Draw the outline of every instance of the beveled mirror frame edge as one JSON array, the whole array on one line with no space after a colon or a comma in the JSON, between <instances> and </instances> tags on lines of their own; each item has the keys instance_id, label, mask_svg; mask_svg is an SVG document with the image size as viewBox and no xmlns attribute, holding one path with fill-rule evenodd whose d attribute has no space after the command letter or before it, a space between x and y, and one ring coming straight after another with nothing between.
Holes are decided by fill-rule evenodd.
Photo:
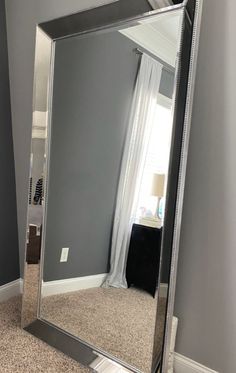
<instances>
[{"instance_id":1,"label":"beveled mirror frame edge","mask_svg":"<svg viewBox=\"0 0 236 373\"><path fill-rule=\"evenodd\" d=\"M165 334L164 339L164 345L161 372L167 373L171 339L172 321L174 312L175 292L176 288L177 272L178 260L180 244L181 229L183 208L187 166L191 127L193 106L195 87L197 68L197 63L199 47L203 5L203 0L196 0L195 5L195 11L193 27L192 41L190 61L188 82L186 102L184 124L180 167L177 197L175 220L175 224L173 241L170 278L168 299Z\"/></svg>"},{"instance_id":2,"label":"beveled mirror frame edge","mask_svg":"<svg viewBox=\"0 0 236 373\"><path fill-rule=\"evenodd\" d=\"M193 102L194 84L196 72L196 67L200 28L202 8L202 4L203 0L196 0L196 7L194 21L192 41L191 56L189 71L186 106L185 111L184 130L182 144L182 151L178 185L177 204L175 218L175 222L172 257L168 302L167 317L166 322L164 350L162 360L163 362L161 372L165 373L168 361L170 343L171 321L173 315L175 288L176 282L177 266L179 246L181 220L182 216L184 190L186 171L191 119L191 115ZM73 356L63 349L49 341L44 337L45 329L42 336L38 330L43 327L42 322L50 328L55 328L59 333L60 328L43 321L38 318L38 310L35 317L36 329L32 324L27 327L21 325L31 333L64 352L65 352L77 360L77 356ZM51 93L53 76L54 56L54 51L55 41L62 38L52 39L47 33L46 35L51 41L52 52L51 52L50 75L50 80L48 90L48 123L50 123L51 109ZM142 15L146 17L153 15L169 12L170 10L185 9L189 1L186 0L181 4L165 7ZM122 361L106 354L108 358L112 359L123 366L138 373L138 369L130 366ZM75 337L64 331L61 332L77 342L82 342L85 347L95 350L96 349ZM41 253L41 262L43 262L43 249L44 233L43 235ZM47 147L50 148L50 133L47 138ZM41 24L36 27L44 32ZM121 23L125 23L130 20L125 18ZM24 313L24 301L23 303L22 313ZM118 4L117 0L111 4ZM42 272L42 265L40 265L40 272ZM47 164L49 163L49 159L47 155ZM88 31L93 32L94 28ZM130 19L135 20L135 16ZM104 355L104 350L100 352ZM136 18L141 19L140 15ZM48 166L46 168L48 173ZM43 225L46 224L44 220ZM41 286L38 282L39 288ZM50 125L48 129L50 131Z\"/></svg>"}]
</instances>

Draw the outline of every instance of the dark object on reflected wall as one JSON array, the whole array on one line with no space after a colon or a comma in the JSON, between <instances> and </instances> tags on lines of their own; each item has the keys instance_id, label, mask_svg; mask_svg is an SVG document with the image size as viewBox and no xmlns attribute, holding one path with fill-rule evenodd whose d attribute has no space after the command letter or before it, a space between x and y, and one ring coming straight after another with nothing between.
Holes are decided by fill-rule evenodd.
<instances>
[{"instance_id":1,"label":"dark object on reflected wall","mask_svg":"<svg viewBox=\"0 0 236 373\"><path fill-rule=\"evenodd\" d=\"M135 223L132 228L131 236L128 255L126 271L126 278L128 287L132 286L143 289L155 297L156 290L158 282L159 267L160 261L161 240L162 234L162 229L155 228L141 225Z\"/></svg>"},{"instance_id":2,"label":"dark object on reflected wall","mask_svg":"<svg viewBox=\"0 0 236 373\"><path fill-rule=\"evenodd\" d=\"M29 188L29 203L31 206L32 200L32 177L30 177Z\"/></svg>"},{"instance_id":3,"label":"dark object on reflected wall","mask_svg":"<svg viewBox=\"0 0 236 373\"><path fill-rule=\"evenodd\" d=\"M28 264L38 264L40 259L41 237L42 235L42 225L40 228L40 233L41 234L37 235L37 226L35 225L29 225L29 236L27 246L27 256L26 260Z\"/></svg>"},{"instance_id":4,"label":"dark object on reflected wall","mask_svg":"<svg viewBox=\"0 0 236 373\"><path fill-rule=\"evenodd\" d=\"M41 178L37 181L36 186L34 198L34 204L39 205L37 204L42 205L43 193L43 178Z\"/></svg>"}]
</instances>

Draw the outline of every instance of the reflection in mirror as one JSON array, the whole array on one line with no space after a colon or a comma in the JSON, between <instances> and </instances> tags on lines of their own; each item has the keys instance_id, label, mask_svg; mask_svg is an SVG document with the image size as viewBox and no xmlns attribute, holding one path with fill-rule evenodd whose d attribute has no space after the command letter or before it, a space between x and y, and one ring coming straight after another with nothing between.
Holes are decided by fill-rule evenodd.
<instances>
[{"instance_id":1,"label":"reflection in mirror","mask_svg":"<svg viewBox=\"0 0 236 373\"><path fill-rule=\"evenodd\" d=\"M37 51L44 50L43 54L36 53L36 59L37 63L35 67L34 109L33 113L32 138L31 146L30 167L29 193L28 208L28 218L27 241L24 280L24 309L28 310L27 314L23 313L22 325L25 325L34 320L37 313L38 283L39 279L39 269L42 235L44 196L44 181L46 173L46 154L47 132L47 106L48 74L50 66L50 60L51 42L39 29L37 32Z\"/></svg>"},{"instance_id":2,"label":"reflection in mirror","mask_svg":"<svg viewBox=\"0 0 236 373\"><path fill-rule=\"evenodd\" d=\"M47 175L45 175L45 136L33 138L32 152L33 164L30 181L29 232L27 262L30 284L37 283L39 255L44 197L44 177L47 181L44 257L41 292L40 317L84 341L107 355L115 358L126 366L147 373L151 372L153 361L158 362L162 352L169 274L169 269L162 247L162 232L165 221L165 205L172 134L172 116L174 96L175 70L180 41L181 10L140 21L138 25L63 39L56 41L52 107L50 161ZM34 114L35 134L45 132L46 114L38 108L36 96L36 110Z\"/></svg>"}]
</instances>

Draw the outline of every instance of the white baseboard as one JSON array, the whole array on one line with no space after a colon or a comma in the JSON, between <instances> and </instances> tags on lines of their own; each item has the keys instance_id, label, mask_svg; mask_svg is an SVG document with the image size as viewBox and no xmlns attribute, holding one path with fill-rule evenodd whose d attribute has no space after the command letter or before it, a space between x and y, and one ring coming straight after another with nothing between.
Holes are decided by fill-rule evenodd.
<instances>
[{"instance_id":1,"label":"white baseboard","mask_svg":"<svg viewBox=\"0 0 236 373\"><path fill-rule=\"evenodd\" d=\"M107 372L112 373L129 373L130 371L123 367L121 369L121 366L117 363L97 353L96 353L98 357L90 364L90 368L91 367L93 371L95 371L99 373Z\"/></svg>"},{"instance_id":2,"label":"white baseboard","mask_svg":"<svg viewBox=\"0 0 236 373\"><path fill-rule=\"evenodd\" d=\"M108 274L99 274L97 275L87 276L75 278L59 280L46 282L43 282L42 287L42 296L48 296L60 294L77 291L79 290L92 288L96 287L100 287L103 283L107 275ZM167 297L168 288L168 284L162 283L160 285L160 290L159 295L162 297Z\"/></svg>"},{"instance_id":3,"label":"white baseboard","mask_svg":"<svg viewBox=\"0 0 236 373\"><path fill-rule=\"evenodd\" d=\"M0 286L0 302L6 301L6 300L10 299L10 298L21 294L23 290L23 281L22 279L18 279L14 281L6 284L2 286Z\"/></svg>"},{"instance_id":4,"label":"white baseboard","mask_svg":"<svg viewBox=\"0 0 236 373\"><path fill-rule=\"evenodd\" d=\"M188 358L177 353L175 353L174 356L174 373L219 373L214 370L208 368Z\"/></svg>"},{"instance_id":5,"label":"white baseboard","mask_svg":"<svg viewBox=\"0 0 236 373\"><path fill-rule=\"evenodd\" d=\"M89 276L67 279L59 280L55 281L43 282L42 287L42 294L43 296L47 296L66 293L95 287L100 287L104 281L106 277L107 274L99 274L97 275Z\"/></svg>"},{"instance_id":6,"label":"white baseboard","mask_svg":"<svg viewBox=\"0 0 236 373\"><path fill-rule=\"evenodd\" d=\"M59 280L46 282L43 282L42 287L42 296L48 296L60 294L77 291L79 290L92 288L96 287L100 287L103 283L107 275L108 274L99 274L97 275L87 276L75 278ZM160 285L160 290L159 295L162 297L167 297L168 288L168 284L162 283Z\"/></svg>"}]
</instances>

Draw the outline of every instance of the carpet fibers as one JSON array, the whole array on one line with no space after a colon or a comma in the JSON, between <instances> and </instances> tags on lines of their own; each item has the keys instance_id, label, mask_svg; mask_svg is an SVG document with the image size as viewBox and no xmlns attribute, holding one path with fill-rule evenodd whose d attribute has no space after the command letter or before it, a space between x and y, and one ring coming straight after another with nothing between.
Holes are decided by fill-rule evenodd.
<instances>
[{"instance_id":1,"label":"carpet fibers","mask_svg":"<svg viewBox=\"0 0 236 373\"><path fill-rule=\"evenodd\" d=\"M129 289L101 288L93 288L69 293L46 297L42 300L41 317L89 343L128 363L144 372L150 372L151 368L156 314L156 299L154 299L147 293L133 288ZM165 300L161 298L158 309L158 328L159 332L156 335L156 349L160 349L162 342L165 308Z\"/></svg>"},{"instance_id":2,"label":"carpet fibers","mask_svg":"<svg viewBox=\"0 0 236 373\"><path fill-rule=\"evenodd\" d=\"M0 303L0 373L67 373L71 372L82 373L91 373L91 371L83 367L76 362L50 347L46 344L27 333L20 328L21 298L19 297L15 297L6 302Z\"/></svg>"},{"instance_id":3,"label":"carpet fibers","mask_svg":"<svg viewBox=\"0 0 236 373\"><path fill-rule=\"evenodd\" d=\"M83 339L107 351L144 371L150 371L150 363L152 347L153 327L152 323L155 312L153 299L147 294L135 290L103 289L98 288L82 291L58 296L44 298L44 317L74 334L78 335ZM68 372L87 373L91 371L27 333L20 328L21 306L21 297L16 297L0 304L0 373L63 373ZM117 312L119 312L120 317L117 321ZM127 311L127 304L130 305ZM158 319L161 321L162 316Z\"/></svg>"}]
</instances>

